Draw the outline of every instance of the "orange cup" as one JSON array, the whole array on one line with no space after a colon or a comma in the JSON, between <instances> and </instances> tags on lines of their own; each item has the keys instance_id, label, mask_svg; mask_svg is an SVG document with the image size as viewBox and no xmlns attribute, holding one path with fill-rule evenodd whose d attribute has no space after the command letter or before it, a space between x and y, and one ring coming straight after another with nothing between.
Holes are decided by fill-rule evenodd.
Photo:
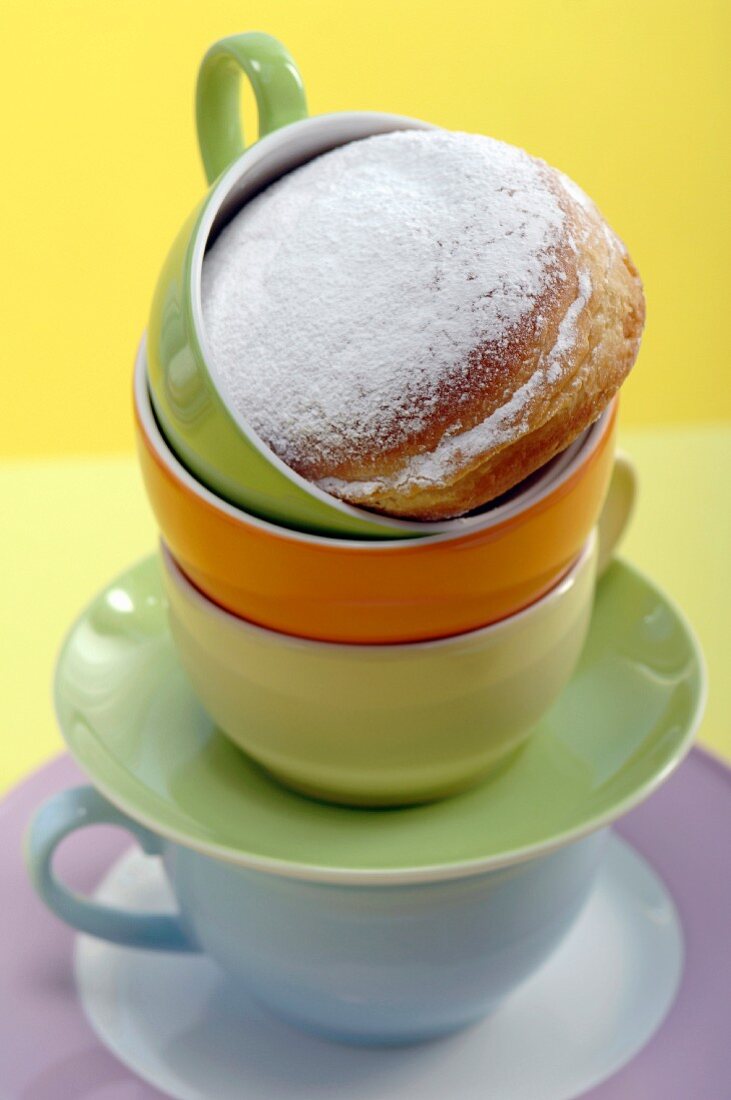
<instances>
[{"instance_id":1,"label":"orange cup","mask_svg":"<svg viewBox=\"0 0 731 1100\"><path fill-rule=\"evenodd\" d=\"M160 432L151 408L144 358L141 354L136 365L134 390L139 460L150 501L164 539L182 570L202 593L231 613L277 631L324 641L352 643L399 643L434 639L480 628L515 613L543 596L569 570L602 512L614 466L617 410L615 401L588 433L571 462L535 494L526 493L524 508L519 495L508 510L488 511L467 533L434 535L412 540L360 541L315 536L277 527L226 503L193 478L175 457ZM618 492L611 494L600 523L600 541L603 525L624 528L634 495L634 477L618 463Z\"/></svg>"}]
</instances>

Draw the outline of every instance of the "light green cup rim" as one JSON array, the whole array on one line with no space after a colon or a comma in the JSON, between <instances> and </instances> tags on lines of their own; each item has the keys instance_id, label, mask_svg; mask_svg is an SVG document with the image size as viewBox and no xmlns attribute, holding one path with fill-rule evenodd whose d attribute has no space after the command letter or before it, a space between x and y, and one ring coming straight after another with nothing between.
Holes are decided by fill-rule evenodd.
<instances>
[{"instance_id":1,"label":"light green cup rim","mask_svg":"<svg viewBox=\"0 0 731 1100\"><path fill-rule=\"evenodd\" d=\"M124 585L145 569L158 579L151 582L159 599L163 587L158 565L147 558L123 573L96 597L68 632L59 657L54 686L54 701L60 726L72 754L103 795L115 806L162 837L209 857L253 870L311 881L373 886L426 883L468 877L511 866L545 855L612 823L652 794L677 767L691 747L704 707L707 693L705 663L693 630L678 607L637 569L616 561L600 585L616 583L639 584L669 611L681 635L688 662L688 673L681 681L690 691L681 725L670 737L647 732L642 743L654 746L660 758L647 761L648 774L629 790L620 799L594 814L578 810L579 823L553 831L548 838L482 857L420 864L377 867L334 865L253 853L242 848L201 836L199 826L187 832L184 827L169 820L161 822L144 808L155 796L140 777L130 772L109 746L99 747L70 701L65 698L65 666L80 629L88 628L88 617L100 608L110 589ZM171 672L180 672L166 625L158 627L152 635L164 644L163 656ZM383 814L418 812L394 810L368 811L322 807L322 813ZM284 795L312 807L313 803L277 788L276 798ZM435 803L438 811L472 794ZM110 767L116 781L107 778ZM127 785L126 793L116 788ZM538 733L532 744L541 739Z\"/></svg>"}]
</instances>

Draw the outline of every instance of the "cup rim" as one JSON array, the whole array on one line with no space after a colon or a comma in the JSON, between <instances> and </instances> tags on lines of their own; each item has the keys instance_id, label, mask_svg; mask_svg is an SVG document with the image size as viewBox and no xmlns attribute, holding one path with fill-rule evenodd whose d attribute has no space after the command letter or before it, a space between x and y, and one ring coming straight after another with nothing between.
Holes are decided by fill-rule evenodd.
<instances>
[{"instance_id":1,"label":"cup rim","mask_svg":"<svg viewBox=\"0 0 731 1100\"><path fill-rule=\"evenodd\" d=\"M411 533L416 540L438 534L464 534L480 528L481 515L434 521L418 521L384 515L341 500L300 475L283 461L264 441L245 417L224 400L210 351L203 317L201 288L203 260L214 223L224 205L242 179L269 154L291 138L294 132L316 129L326 130L349 124L352 132L347 135L340 133L337 141L327 141L323 148L299 159L278 175L271 175L264 187L288 172L331 149L374 134L403 129L440 129L436 125L413 117L373 111L342 111L309 116L273 131L248 148L222 175L209 192L195 226L187 278L193 330L205 372L217 396L237 431L284 479L341 515L372 526L375 538L388 542L388 532L400 532L399 538L404 539ZM540 482L532 487L537 494L553 485L561 471L546 472L547 484ZM515 498L501 507L520 511Z\"/></svg>"},{"instance_id":2,"label":"cup rim","mask_svg":"<svg viewBox=\"0 0 731 1100\"><path fill-rule=\"evenodd\" d=\"M334 552L359 553L366 549L370 554L381 553L413 552L452 542L460 542L488 531L497 531L505 524L525 517L564 487L590 460L615 422L618 400L615 396L597 420L587 429L569 460L556 476L546 484L535 487L535 494L518 495L519 507L511 501L471 520L471 525L425 535L416 539L393 538L370 539L323 535L282 526L254 515L220 497L191 474L175 454L164 436L155 416L149 389L146 356L146 333L138 346L134 371L133 390L134 407L139 428L146 444L157 460L188 495L199 498L204 505L232 521L257 530L271 538L304 543Z\"/></svg>"},{"instance_id":3,"label":"cup rim","mask_svg":"<svg viewBox=\"0 0 731 1100\"><path fill-rule=\"evenodd\" d=\"M379 656L409 655L429 651L454 648L488 637L496 638L507 631L521 626L525 621L545 612L554 604L562 600L576 585L580 577L596 560L598 545L598 530L594 527L573 562L554 585L538 599L510 615L498 620L473 629L439 637L413 641L387 643L339 642L308 638L279 631L255 623L226 609L201 592L185 573L166 544L164 538L160 538L160 553L166 575L185 601L193 604L210 619L215 619L243 635L269 640L292 649L300 649L315 653Z\"/></svg>"}]
</instances>

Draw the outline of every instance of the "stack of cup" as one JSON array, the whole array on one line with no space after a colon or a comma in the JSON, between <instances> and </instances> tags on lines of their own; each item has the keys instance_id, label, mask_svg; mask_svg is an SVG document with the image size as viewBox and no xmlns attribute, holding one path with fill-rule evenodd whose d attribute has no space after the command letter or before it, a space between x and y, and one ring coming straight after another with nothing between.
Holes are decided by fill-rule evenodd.
<instances>
[{"instance_id":1,"label":"stack of cup","mask_svg":"<svg viewBox=\"0 0 731 1100\"><path fill-rule=\"evenodd\" d=\"M602 828L648 794L684 755L702 703L702 675L692 641L670 611L647 639L627 629L629 659L600 656L577 697L601 708L619 683L627 692L622 719L628 736L585 735L585 710L573 719L574 737L550 769L550 752L521 772L522 746L570 680L590 627L595 585L627 523L636 493L633 467L616 452L616 401L571 447L482 513L440 523L403 522L344 504L305 481L271 452L218 392L202 321L201 278L205 250L245 201L281 175L346 141L427 124L388 114L355 112L308 118L297 68L281 44L255 33L221 41L204 58L198 88L198 132L211 190L184 227L163 269L135 369L134 394L139 455L144 481L162 536L161 561L170 631L155 618L164 605L156 572L143 564L96 601L71 633L58 663L57 704L61 728L96 786L64 793L40 811L30 834L30 864L37 888L52 909L77 928L133 946L205 950L256 996L285 1017L328 1036L364 1043L406 1042L446 1034L485 1015L544 960L570 927L589 893L602 848ZM180 906L180 917L107 910L67 892L50 871L54 849L70 831L99 821L126 826L149 852L161 854ZM262 140L244 152L237 112L241 69L251 78L259 110ZM633 676L632 660L662 636L661 677ZM613 589L617 617L650 598L631 579ZM202 711L171 675L170 636Z\"/></svg>"},{"instance_id":2,"label":"stack of cup","mask_svg":"<svg viewBox=\"0 0 731 1100\"><path fill-rule=\"evenodd\" d=\"M345 504L305 480L280 460L221 396L210 362L201 309L201 274L205 250L246 200L283 174L335 146L373 134L427 125L398 116L358 112L308 117L298 72L285 49L265 35L244 35L218 43L205 57L198 82L198 124L203 159L213 186L176 241L161 275L134 379L139 453L147 491L160 527L172 630L183 663L206 709L236 743L287 785L317 797L359 805L403 804L444 797L479 781L522 743L572 675L588 626L595 576L610 556L631 511L635 482L631 464L615 454L616 402L568 449L483 513L438 523L400 521ZM238 115L238 79L242 68L251 78L260 112L261 140L242 154Z\"/></svg>"},{"instance_id":3,"label":"stack of cup","mask_svg":"<svg viewBox=\"0 0 731 1100\"><path fill-rule=\"evenodd\" d=\"M612 409L582 438L569 457L499 508L474 519L451 521L455 530L411 539L357 540L298 531L258 518L224 500L186 470L161 430L149 395L144 347L137 362L135 393L140 458L148 493L162 532L162 556L172 632L182 662L203 705L227 735L278 779L304 793L347 804L381 806L441 798L477 783L522 744L573 674L589 624L595 580L628 516L635 490L630 462L614 453L616 411Z\"/></svg>"}]
</instances>

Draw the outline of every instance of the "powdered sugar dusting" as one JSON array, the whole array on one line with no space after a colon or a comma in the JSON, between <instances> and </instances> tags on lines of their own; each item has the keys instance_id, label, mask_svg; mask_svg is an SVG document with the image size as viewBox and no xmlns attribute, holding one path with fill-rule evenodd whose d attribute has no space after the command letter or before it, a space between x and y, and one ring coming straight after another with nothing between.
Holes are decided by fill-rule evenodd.
<instances>
[{"instance_id":1,"label":"powdered sugar dusting","mask_svg":"<svg viewBox=\"0 0 731 1100\"><path fill-rule=\"evenodd\" d=\"M556 340L548 356L546 375L550 382L556 382L560 379L562 372L562 367L575 344L576 339L577 323L580 315L591 296L592 284L588 271L581 269L578 274L579 293L566 312L559 326Z\"/></svg>"},{"instance_id":2,"label":"powdered sugar dusting","mask_svg":"<svg viewBox=\"0 0 731 1100\"><path fill-rule=\"evenodd\" d=\"M556 174L560 180L567 193L577 205L581 207L585 212L590 213L595 212L595 205L593 201L573 179L557 169L555 169Z\"/></svg>"},{"instance_id":3,"label":"powdered sugar dusting","mask_svg":"<svg viewBox=\"0 0 731 1100\"><path fill-rule=\"evenodd\" d=\"M598 213L595 203L583 190L577 183L568 176L556 169L555 171L569 197L590 216L597 217ZM627 250L623 242L619 237L604 220L600 218L602 232L608 247L626 256Z\"/></svg>"},{"instance_id":4,"label":"powdered sugar dusting","mask_svg":"<svg viewBox=\"0 0 731 1100\"><path fill-rule=\"evenodd\" d=\"M550 285L566 275L557 266L556 249L565 238L566 217L547 181L545 165L516 148L483 136L435 130L397 132L357 141L322 156L282 178L249 203L224 230L204 260L202 284L203 317L213 373L223 397L284 460L305 469L312 456L335 462L350 455L376 455L417 436L447 388L458 395L470 368L470 355L479 347L498 355ZM414 457L399 476L438 481L445 467L489 440L518 430L520 415L532 393L551 380L571 342L576 317L589 292L584 285L559 330L554 357L488 419L470 431L443 438L436 451Z\"/></svg>"},{"instance_id":5,"label":"powdered sugar dusting","mask_svg":"<svg viewBox=\"0 0 731 1100\"><path fill-rule=\"evenodd\" d=\"M361 501L386 489L403 489L434 486L442 483L448 475L488 451L515 438L524 426L524 417L528 404L548 381L554 383L560 380L567 357L574 344L578 318L591 295L592 285L589 273L583 270L579 273L579 294L569 307L559 326L556 340L543 366L538 369L524 385L515 391L510 400L482 422L458 436L444 437L433 451L413 456L391 477L382 477L359 482L347 482L334 478L321 478L317 484L327 492L346 497L350 493Z\"/></svg>"}]
</instances>

